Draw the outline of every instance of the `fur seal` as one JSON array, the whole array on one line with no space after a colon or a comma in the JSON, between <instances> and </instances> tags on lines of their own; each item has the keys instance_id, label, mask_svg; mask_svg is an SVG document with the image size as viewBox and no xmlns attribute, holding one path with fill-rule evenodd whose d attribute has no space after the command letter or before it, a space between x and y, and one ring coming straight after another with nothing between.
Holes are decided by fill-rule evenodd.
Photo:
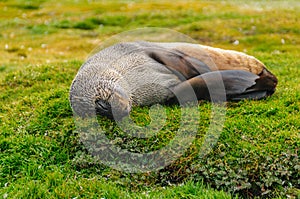
<instances>
[{"instance_id":1,"label":"fur seal","mask_svg":"<svg viewBox=\"0 0 300 199\"><path fill-rule=\"evenodd\" d=\"M236 51L220 49L196 44L184 43L160 43L140 41L138 42L131 42L119 43L104 49L90 57L81 67L72 83L70 90L70 101L73 111L78 115L82 117L96 113L113 119L113 115L121 118L129 113L132 106L137 106L152 105L158 103L162 104L176 102L176 95L183 95L188 86L192 87L198 100L210 100L209 91L207 87L207 83L213 84L221 79L215 78L217 73L221 75L225 88L226 96L227 100L257 99L261 99L273 94L277 84L277 78L270 72L266 69L265 65L255 58L251 56ZM186 101L190 98L187 96Z\"/></svg>"}]
</instances>

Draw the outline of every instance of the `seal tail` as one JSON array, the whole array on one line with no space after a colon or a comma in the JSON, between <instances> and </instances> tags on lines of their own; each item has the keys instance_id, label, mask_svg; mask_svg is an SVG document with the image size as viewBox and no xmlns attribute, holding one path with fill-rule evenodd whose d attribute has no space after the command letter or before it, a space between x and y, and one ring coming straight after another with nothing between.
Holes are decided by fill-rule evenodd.
<instances>
[{"instance_id":1,"label":"seal tail","mask_svg":"<svg viewBox=\"0 0 300 199\"><path fill-rule=\"evenodd\" d=\"M277 83L277 79L272 74L265 70L259 76L254 74L247 71L239 70L226 70L222 71L215 71L206 73L187 80L171 89L171 90L178 99L178 95L185 101L191 101L192 99L191 95L187 92L189 87L192 87L198 100L225 101L236 101L244 99L261 99L273 94L275 90Z\"/></svg>"}]
</instances>

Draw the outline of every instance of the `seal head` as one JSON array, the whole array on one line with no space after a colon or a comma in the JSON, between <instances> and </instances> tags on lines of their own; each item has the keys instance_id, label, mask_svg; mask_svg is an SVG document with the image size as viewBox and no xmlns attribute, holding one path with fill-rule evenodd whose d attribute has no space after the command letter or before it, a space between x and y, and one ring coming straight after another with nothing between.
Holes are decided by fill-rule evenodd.
<instances>
[{"instance_id":1,"label":"seal head","mask_svg":"<svg viewBox=\"0 0 300 199\"><path fill-rule=\"evenodd\" d=\"M113 84L115 82L101 80L98 83L93 80L87 81L80 81L82 78L78 78L73 81L70 92L70 100L72 108L73 108L74 114L82 118L91 117L98 115L109 117L107 118L118 120L129 114L131 107L131 101L126 93L122 88Z\"/></svg>"}]
</instances>

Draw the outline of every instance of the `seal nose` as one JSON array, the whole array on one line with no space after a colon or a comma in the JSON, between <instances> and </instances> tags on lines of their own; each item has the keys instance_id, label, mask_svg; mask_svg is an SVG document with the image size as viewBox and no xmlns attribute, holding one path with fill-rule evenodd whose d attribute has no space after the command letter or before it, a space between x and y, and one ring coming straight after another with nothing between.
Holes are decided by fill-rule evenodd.
<instances>
[{"instance_id":1,"label":"seal nose","mask_svg":"<svg viewBox=\"0 0 300 199\"><path fill-rule=\"evenodd\" d=\"M112 109L111 111L111 106L108 102L101 99L97 99L95 102L95 106L96 112L98 115L105 116L111 119L113 118Z\"/></svg>"},{"instance_id":2,"label":"seal nose","mask_svg":"<svg viewBox=\"0 0 300 199\"><path fill-rule=\"evenodd\" d=\"M127 107L114 102L110 103L106 101L101 99L97 99L95 102L96 113L99 115L104 116L105 116L110 119L119 120L128 115L129 115L130 110Z\"/></svg>"}]
</instances>

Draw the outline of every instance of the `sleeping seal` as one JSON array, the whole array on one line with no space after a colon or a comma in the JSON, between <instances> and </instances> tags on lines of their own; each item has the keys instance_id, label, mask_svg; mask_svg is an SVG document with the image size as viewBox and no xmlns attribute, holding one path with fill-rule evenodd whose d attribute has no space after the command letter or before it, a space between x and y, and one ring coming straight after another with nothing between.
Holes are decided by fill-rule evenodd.
<instances>
[{"instance_id":1,"label":"sleeping seal","mask_svg":"<svg viewBox=\"0 0 300 199\"><path fill-rule=\"evenodd\" d=\"M158 43L139 41L141 42L133 42L119 43L104 49L91 57L82 65L72 83L70 90L70 100L73 111L78 115L82 117L96 113L110 118L117 117L121 118L129 113L133 106L143 106L176 102L176 96L180 95L184 95L187 88L191 86L198 100L210 100L210 94L206 84L212 85L221 79L216 78L217 74L221 75L225 90L227 100L258 99L264 98L274 93L277 82L277 78L270 72L266 68L262 63L253 57L236 51L226 50L194 44L184 43ZM189 96L186 96L186 101L189 101Z\"/></svg>"}]
</instances>

